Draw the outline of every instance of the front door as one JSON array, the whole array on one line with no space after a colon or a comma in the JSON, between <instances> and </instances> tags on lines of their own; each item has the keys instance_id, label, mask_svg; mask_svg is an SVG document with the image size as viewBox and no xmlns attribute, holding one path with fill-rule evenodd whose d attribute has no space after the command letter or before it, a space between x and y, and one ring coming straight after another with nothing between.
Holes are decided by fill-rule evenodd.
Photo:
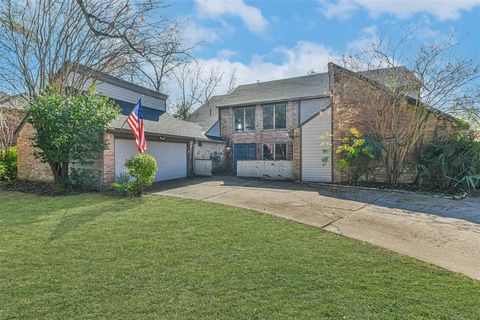
<instances>
[{"instance_id":1,"label":"front door","mask_svg":"<svg viewBox=\"0 0 480 320\"><path fill-rule=\"evenodd\" d=\"M256 160L256 144L234 144L233 166L234 171L236 172L237 168L237 160Z\"/></svg>"}]
</instances>

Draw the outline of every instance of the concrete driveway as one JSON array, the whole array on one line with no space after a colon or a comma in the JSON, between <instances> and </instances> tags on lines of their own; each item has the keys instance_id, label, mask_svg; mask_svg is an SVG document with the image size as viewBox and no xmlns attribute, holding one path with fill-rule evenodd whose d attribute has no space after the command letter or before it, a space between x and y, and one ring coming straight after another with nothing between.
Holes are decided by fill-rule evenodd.
<instances>
[{"instance_id":1,"label":"concrete driveway","mask_svg":"<svg viewBox=\"0 0 480 320\"><path fill-rule=\"evenodd\" d=\"M153 194L181 197L235 206L254 210L313 226L332 232L380 246L445 268L480 280L480 198L472 198L458 201L424 195L387 191L382 191L323 185L309 186L297 183L262 180L255 180L232 177L210 177L208 178L192 178L159 183L154 189Z\"/></svg>"}]
</instances>

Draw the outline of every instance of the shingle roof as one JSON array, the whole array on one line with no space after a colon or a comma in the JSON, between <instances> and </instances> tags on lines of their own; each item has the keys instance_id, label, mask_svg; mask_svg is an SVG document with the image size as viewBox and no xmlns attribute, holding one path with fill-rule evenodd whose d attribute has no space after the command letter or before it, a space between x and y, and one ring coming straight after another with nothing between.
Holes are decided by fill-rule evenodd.
<instances>
[{"instance_id":1,"label":"shingle roof","mask_svg":"<svg viewBox=\"0 0 480 320\"><path fill-rule=\"evenodd\" d=\"M227 106L244 105L254 103L263 103L301 99L325 96L329 94L329 74L326 72L315 74L283 79L243 85L238 86L233 92L223 97L221 102L219 103L219 107ZM372 70L359 73L379 82L387 83L391 74L391 68ZM403 74L398 70L404 70L409 71L404 67L398 67L395 74Z\"/></svg>"},{"instance_id":2,"label":"shingle roof","mask_svg":"<svg viewBox=\"0 0 480 320\"><path fill-rule=\"evenodd\" d=\"M217 107L221 105L222 102L225 95L212 96L208 101L198 108L188 117L188 121L194 122L200 125L206 133L218 120L218 111Z\"/></svg>"},{"instance_id":3,"label":"shingle roof","mask_svg":"<svg viewBox=\"0 0 480 320\"><path fill-rule=\"evenodd\" d=\"M160 116L159 121L144 120L145 133L149 133L179 137L183 137L200 140L208 140L203 131L200 125L195 123L178 119L167 113L164 113ZM123 128L129 130L128 124L124 124L128 116L122 115L113 120L110 126L114 129L121 129L123 124Z\"/></svg>"}]
</instances>

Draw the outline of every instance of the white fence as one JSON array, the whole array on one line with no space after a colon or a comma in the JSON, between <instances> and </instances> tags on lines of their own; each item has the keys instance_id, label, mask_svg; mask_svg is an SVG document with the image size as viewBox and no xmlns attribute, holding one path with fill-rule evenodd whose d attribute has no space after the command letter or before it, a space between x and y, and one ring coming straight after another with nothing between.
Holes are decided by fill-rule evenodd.
<instances>
[{"instance_id":1,"label":"white fence","mask_svg":"<svg viewBox=\"0 0 480 320\"><path fill-rule=\"evenodd\" d=\"M195 159L194 162L194 175L201 176L211 176L212 174L212 160L206 159Z\"/></svg>"},{"instance_id":2,"label":"white fence","mask_svg":"<svg viewBox=\"0 0 480 320\"><path fill-rule=\"evenodd\" d=\"M237 176L242 177L259 177L264 178L287 179L293 179L293 161L275 161L253 160L246 160L242 161L237 161Z\"/></svg>"}]
</instances>

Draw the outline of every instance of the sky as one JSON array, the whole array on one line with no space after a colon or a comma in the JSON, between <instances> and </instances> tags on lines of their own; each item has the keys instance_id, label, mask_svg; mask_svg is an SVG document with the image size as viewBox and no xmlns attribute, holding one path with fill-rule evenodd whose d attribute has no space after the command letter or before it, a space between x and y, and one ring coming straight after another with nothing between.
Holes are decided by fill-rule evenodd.
<instances>
[{"instance_id":1,"label":"sky","mask_svg":"<svg viewBox=\"0 0 480 320\"><path fill-rule=\"evenodd\" d=\"M418 28L414 38L417 43L431 43L452 36L461 43L457 49L462 56L480 60L480 0L305 0L301 1L287 0L264 0L260 1L248 0L203 0L181 1L169 1L167 15L180 19L184 26L184 36L192 43L202 43L193 52L193 56L205 67L218 67L227 73L235 69L237 73L237 84L249 83L304 75L311 71L322 72L326 71L328 62L338 60L341 55L369 46L383 34L395 39L413 28Z\"/></svg>"}]
</instances>

